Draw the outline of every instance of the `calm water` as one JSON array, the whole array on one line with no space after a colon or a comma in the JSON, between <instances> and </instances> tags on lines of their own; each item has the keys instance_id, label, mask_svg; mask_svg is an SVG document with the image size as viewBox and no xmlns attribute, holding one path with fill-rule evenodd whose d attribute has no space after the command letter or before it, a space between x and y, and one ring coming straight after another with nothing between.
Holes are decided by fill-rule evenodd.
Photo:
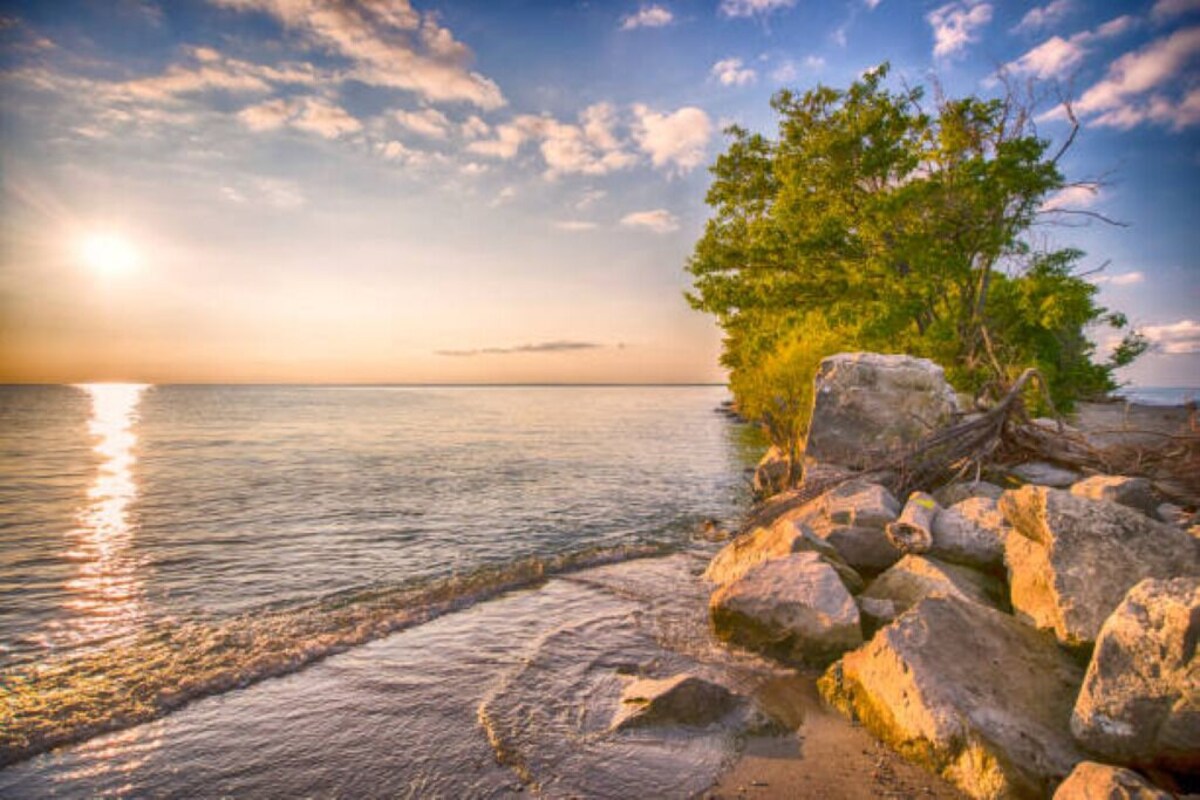
<instances>
[{"instance_id":1,"label":"calm water","mask_svg":"<svg viewBox=\"0 0 1200 800\"><path fill-rule=\"evenodd\" d=\"M734 664L708 640L697 573L705 551L692 537L703 518L735 519L743 500L744 468L755 454L743 431L715 412L724 388L507 388L151 387L101 385L86 387L0 387L0 763L19 762L0 773L0 794L187 796L254 793L485 795L555 785L595 795L622 796L635 785L683 795L699 791L730 750L722 730L643 747L603 735L601 708L619 694L622 659L654 673L672 664L762 679L765 667ZM37 749L115 728L123 730L29 760ZM629 562L632 557L672 551L671 558Z\"/></svg>"}]
</instances>

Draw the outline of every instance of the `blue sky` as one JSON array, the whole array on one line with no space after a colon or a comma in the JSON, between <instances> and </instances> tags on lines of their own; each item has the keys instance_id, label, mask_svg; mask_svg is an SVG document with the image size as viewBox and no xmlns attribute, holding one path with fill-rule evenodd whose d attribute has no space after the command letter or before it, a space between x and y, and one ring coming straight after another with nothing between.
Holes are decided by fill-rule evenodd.
<instances>
[{"instance_id":1,"label":"blue sky","mask_svg":"<svg viewBox=\"0 0 1200 800\"><path fill-rule=\"evenodd\" d=\"M1098 192L1076 187L1049 207L1097 212L1128 224L1119 228L1050 212L1036 235L1086 250L1105 304L1123 310L1155 340L1157 349L1125 377L1148 384L1200 385L1200 265L1196 258L1200 154L1200 1L1180 0L1134 3L847 0L716 0L649 3L251 0L0 3L3 193L0 226L0 380L718 381L719 331L683 302L683 264L704 223L707 167L722 148L721 128L732 122L769 132L775 125L767 101L781 87L844 86L868 67L890 60L894 78L918 85L936 77L950 94L993 93L998 68L1072 99L1084 127L1066 166L1071 180L1103 180ZM1067 130L1047 101L1038 130L1053 139Z\"/></svg>"}]
</instances>

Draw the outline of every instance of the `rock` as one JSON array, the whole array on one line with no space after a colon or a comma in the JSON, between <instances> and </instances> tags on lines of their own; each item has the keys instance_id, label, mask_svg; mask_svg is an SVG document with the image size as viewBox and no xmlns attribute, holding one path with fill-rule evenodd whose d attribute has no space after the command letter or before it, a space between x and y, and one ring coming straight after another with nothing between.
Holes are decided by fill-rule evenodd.
<instances>
[{"instance_id":1,"label":"rock","mask_svg":"<svg viewBox=\"0 0 1200 800\"><path fill-rule=\"evenodd\" d=\"M933 520L932 533L933 539L929 554L945 561L962 564L983 569L994 569L1003 565L1004 543L1009 527L995 500L985 496L978 496L965 499L948 508L943 508Z\"/></svg>"},{"instance_id":2,"label":"rock","mask_svg":"<svg viewBox=\"0 0 1200 800\"><path fill-rule=\"evenodd\" d=\"M942 507L950 507L964 500L976 497L986 497L997 501L1003 493L1003 488L987 481L969 481L954 483L941 487L933 493L935 499Z\"/></svg>"},{"instance_id":3,"label":"rock","mask_svg":"<svg viewBox=\"0 0 1200 800\"><path fill-rule=\"evenodd\" d=\"M1072 731L1085 748L1116 762L1200 775L1200 659L1195 652L1200 635L1200 578L1179 578L1170 580L1147 579L1135 585L1103 625L1072 715Z\"/></svg>"},{"instance_id":4,"label":"rock","mask_svg":"<svg viewBox=\"0 0 1200 800\"><path fill-rule=\"evenodd\" d=\"M1079 473L1043 462L1027 462L1009 469L1010 473L1024 483L1059 488L1069 487L1080 479Z\"/></svg>"},{"instance_id":5,"label":"rock","mask_svg":"<svg viewBox=\"0 0 1200 800\"><path fill-rule=\"evenodd\" d=\"M909 554L872 582L861 596L860 602L870 599L890 601L898 616L926 597L937 595L948 595L996 608L1005 591L998 580L966 567L949 564L930 558Z\"/></svg>"},{"instance_id":6,"label":"rock","mask_svg":"<svg viewBox=\"0 0 1200 800\"><path fill-rule=\"evenodd\" d=\"M662 679L640 679L627 686L622 694L621 703L611 727L616 730L664 724L707 725L723 717L736 703L736 697L722 686L685 673Z\"/></svg>"},{"instance_id":7,"label":"rock","mask_svg":"<svg viewBox=\"0 0 1200 800\"><path fill-rule=\"evenodd\" d=\"M860 615L865 626L873 630L892 621L900 615L902 609L898 609L895 602L889 599L861 596L856 598L859 605Z\"/></svg>"},{"instance_id":8,"label":"rock","mask_svg":"<svg viewBox=\"0 0 1200 800\"><path fill-rule=\"evenodd\" d=\"M1192 515L1189 514L1180 506L1169 502L1160 504L1156 508L1155 513L1155 517L1163 522L1181 527L1187 527L1187 523L1192 519Z\"/></svg>"},{"instance_id":9,"label":"rock","mask_svg":"<svg viewBox=\"0 0 1200 800\"><path fill-rule=\"evenodd\" d=\"M1157 522L1125 506L1075 496L1065 491L1028 485L1019 490L1006 492L998 505L1012 527L1005 540L1005 561L1008 569L1012 605L1017 615L1039 628L1051 629L1062 643L1084 648L1094 642L1104 621L1120 603L1128 590L1141 579L1200 575L1200 544L1178 528Z\"/></svg>"},{"instance_id":10,"label":"rock","mask_svg":"<svg viewBox=\"0 0 1200 800\"><path fill-rule=\"evenodd\" d=\"M901 555L881 529L836 524L825 518L816 518L808 524L815 535L834 547L842 559L855 570L870 573L878 573L896 562Z\"/></svg>"},{"instance_id":11,"label":"rock","mask_svg":"<svg viewBox=\"0 0 1200 800\"><path fill-rule=\"evenodd\" d=\"M852 593L861 592L865 585L860 575L843 560L835 547L816 535L804 521L809 517L819 515L819 510L803 508L775 521L771 526L757 528L745 535L735 539L719 551L709 564L704 574L705 578L718 584L726 584L738 579L752 567L764 561L798 552L816 552L837 571L843 582Z\"/></svg>"},{"instance_id":12,"label":"rock","mask_svg":"<svg viewBox=\"0 0 1200 800\"><path fill-rule=\"evenodd\" d=\"M932 524L940 509L933 497L925 492L914 491L910 495L898 519L886 526L885 530L888 540L899 550L906 553L925 553L931 548L933 543Z\"/></svg>"},{"instance_id":13,"label":"rock","mask_svg":"<svg viewBox=\"0 0 1200 800\"><path fill-rule=\"evenodd\" d=\"M755 496L766 497L776 494L786 488L789 468L788 462L783 450L776 446L771 446L755 468L752 485Z\"/></svg>"},{"instance_id":14,"label":"rock","mask_svg":"<svg viewBox=\"0 0 1200 800\"><path fill-rule=\"evenodd\" d=\"M1152 786L1138 774L1130 770L1090 761L1079 763L1054 794L1054 800L1172 800L1173 796Z\"/></svg>"},{"instance_id":15,"label":"rock","mask_svg":"<svg viewBox=\"0 0 1200 800\"><path fill-rule=\"evenodd\" d=\"M733 642L795 662L825 664L847 650L862 643L860 616L856 603L834 569L818 553L802 552L762 562L752 567L739 579L719 588L710 599L710 611L714 628L718 635Z\"/></svg>"},{"instance_id":16,"label":"rock","mask_svg":"<svg viewBox=\"0 0 1200 800\"><path fill-rule=\"evenodd\" d=\"M836 524L868 528L884 529L887 524L895 520L900 512L900 504L887 488L879 484L856 482L850 482L831 490L822 496L823 508L830 521Z\"/></svg>"},{"instance_id":17,"label":"rock","mask_svg":"<svg viewBox=\"0 0 1200 800\"><path fill-rule=\"evenodd\" d=\"M872 353L842 353L822 360L815 379L814 405L805 452L805 462L829 463L860 469L882 452L913 443L932 431L949 423L957 410L955 393L946 380L942 368L930 361L905 355L884 355Z\"/></svg>"},{"instance_id":18,"label":"rock","mask_svg":"<svg viewBox=\"0 0 1200 800\"><path fill-rule=\"evenodd\" d=\"M1122 476L1094 475L1072 485L1070 489L1071 493L1081 497L1114 502L1137 510L1149 516L1155 516L1156 503L1151 488L1151 483L1147 478Z\"/></svg>"},{"instance_id":19,"label":"rock","mask_svg":"<svg viewBox=\"0 0 1200 800\"><path fill-rule=\"evenodd\" d=\"M1082 757L1068 731L1071 699L1080 683L1082 669L1050 640L1006 614L953 596L929 597L879 632L864 646L847 654L818 681L822 693L835 707L858 718L865 727L904 756L945 777L973 798L1046 797Z\"/></svg>"}]
</instances>

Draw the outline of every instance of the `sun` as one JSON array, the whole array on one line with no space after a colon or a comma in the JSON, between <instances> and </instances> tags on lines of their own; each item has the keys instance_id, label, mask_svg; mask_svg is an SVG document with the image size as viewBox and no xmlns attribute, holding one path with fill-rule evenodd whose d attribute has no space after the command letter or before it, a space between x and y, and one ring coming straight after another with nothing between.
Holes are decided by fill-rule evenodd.
<instances>
[{"instance_id":1,"label":"sun","mask_svg":"<svg viewBox=\"0 0 1200 800\"><path fill-rule=\"evenodd\" d=\"M117 234L105 232L94 232L86 235L79 241L78 254L83 266L98 274L105 275L117 275L129 272L137 267L140 258L137 250L129 240Z\"/></svg>"}]
</instances>

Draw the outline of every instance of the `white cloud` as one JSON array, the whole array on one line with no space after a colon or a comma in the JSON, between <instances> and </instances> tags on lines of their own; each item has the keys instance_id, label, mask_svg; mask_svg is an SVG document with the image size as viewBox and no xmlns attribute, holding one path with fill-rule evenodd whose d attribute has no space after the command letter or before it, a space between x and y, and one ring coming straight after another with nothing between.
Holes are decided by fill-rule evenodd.
<instances>
[{"instance_id":1,"label":"white cloud","mask_svg":"<svg viewBox=\"0 0 1200 800\"><path fill-rule=\"evenodd\" d=\"M1152 42L1136 51L1125 53L1110 64L1104 79L1087 89L1074 104L1074 109L1080 116L1089 118L1091 124L1121 128L1130 128L1143 123L1156 123L1178 130L1200 124L1200 88L1193 87L1180 94L1180 78L1200 55L1200 26L1180 30ZM1045 116L1058 118L1064 115L1061 108Z\"/></svg>"},{"instance_id":2,"label":"white cloud","mask_svg":"<svg viewBox=\"0 0 1200 800\"><path fill-rule=\"evenodd\" d=\"M1054 36L1007 65L1008 70L1017 74L1034 76L1040 79L1046 79L1065 75L1083 61L1086 51L1082 44L1073 37L1068 41L1058 36Z\"/></svg>"},{"instance_id":3,"label":"white cloud","mask_svg":"<svg viewBox=\"0 0 1200 800\"><path fill-rule=\"evenodd\" d=\"M582 211L592 206L603 198L607 196L607 192L603 190L590 189L583 192L580 198L575 204L575 209Z\"/></svg>"},{"instance_id":4,"label":"white cloud","mask_svg":"<svg viewBox=\"0 0 1200 800\"><path fill-rule=\"evenodd\" d=\"M490 126L477 115L471 115L461 126L461 131L464 138L471 139L478 139L486 136L490 134L491 130Z\"/></svg>"},{"instance_id":5,"label":"white cloud","mask_svg":"<svg viewBox=\"0 0 1200 800\"><path fill-rule=\"evenodd\" d=\"M242 182L241 187L225 186L221 187L221 194L228 200L238 205L252 205L267 206L280 210L294 210L306 204L307 199L299 185L291 181L273 178L261 177Z\"/></svg>"},{"instance_id":6,"label":"white cloud","mask_svg":"<svg viewBox=\"0 0 1200 800\"><path fill-rule=\"evenodd\" d=\"M497 207L511 201L516 197L518 193L516 188L512 186L507 186L500 190L489 205L492 207Z\"/></svg>"},{"instance_id":7,"label":"white cloud","mask_svg":"<svg viewBox=\"0 0 1200 800\"><path fill-rule=\"evenodd\" d=\"M645 27L652 28L662 27L671 23L674 18L672 12L660 5L651 5L641 7L638 12L622 18L620 30L628 30Z\"/></svg>"},{"instance_id":8,"label":"white cloud","mask_svg":"<svg viewBox=\"0 0 1200 800\"><path fill-rule=\"evenodd\" d=\"M1078 209L1083 209L1091 206L1098 202L1100 198L1099 189L1094 186L1086 185L1068 186L1057 192L1045 201L1041 207L1041 211L1048 211Z\"/></svg>"},{"instance_id":9,"label":"white cloud","mask_svg":"<svg viewBox=\"0 0 1200 800\"><path fill-rule=\"evenodd\" d=\"M490 169L489 165L476 162L469 162L459 167L459 172L470 177L473 177L487 173Z\"/></svg>"},{"instance_id":10,"label":"white cloud","mask_svg":"<svg viewBox=\"0 0 1200 800\"><path fill-rule=\"evenodd\" d=\"M712 66L710 74L720 83L725 86L744 86L754 82L757 77L755 70L745 66L740 58L727 58L717 62Z\"/></svg>"},{"instance_id":11,"label":"white cloud","mask_svg":"<svg viewBox=\"0 0 1200 800\"><path fill-rule=\"evenodd\" d=\"M1018 31L1034 31L1053 26L1059 22L1075 9L1073 0L1054 0L1045 6L1036 7L1028 11L1023 17L1020 22L1013 30Z\"/></svg>"},{"instance_id":12,"label":"white cloud","mask_svg":"<svg viewBox=\"0 0 1200 800\"><path fill-rule=\"evenodd\" d=\"M1138 284L1144 282L1145 277L1143 272L1138 271L1122 273L1112 275L1098 275L1092 278L1092 283L1099 285L1104 284L1115 286L1124 286Z\"/></svg>"},{"instance_id":13,"label":"white cloud","mask_svg":"<svg viewBox=\"0 0 1200 800\"><path fill-rule=\"evenodd\" d=\"M778 10L795 6L796 0L721 0L719 8L720 13L730 18L743 17L750 17L758 15L767 15Z\"/></svg>"},{"instance_id":14,"label":"white cloud","mask_svg":"<svg viewBox=\"0 0 1200 800\"><path fill-rule=\"evenodd\" d=\"M255 131L265 131L274 130L285 126L331 139L362 130L362 124L345 110L325 99L316 97L304 97L288 100L276 99L243 109L237 116L246 126Z\"/></svg>"},{"instance_id":15,"label":"white cloud","mask_svg":"<svg viewBox=\"0 0 1200 800\"><path fill-rule=\"evenodd\" d=\"M978 31L992 20L992 5L974 0L955 0L930 12L926 17L933 30L935 42L933 53L935 57L952 57L965 50L968 44L978 41Z\"/></svg>"},{"instance_id":16,"label":"white cloud","mask_svg":"<svg viewBox=\"0 0 1200 800\"><path fill-rule=\"evenodd\" d=\"M575 232L580 232L593 230L598 227L596 223L590 221L580 220L560 220L553 223L554 227L562 231Z\"/></svg>"},{"instance_id":17,"label":"white cloud","mask_svg":"<svg viewBox=\"0 0 1200 800\"><path fill-rule=\"evenodd\" d=\"M625 227L642 228L661 234L669 233L678 230L679 226L677 218L664 208L631 213L621 219L620 224Z\"/></svg>"},{"instance_id":18,"label":"white cloud","mask_svg":"<svg viewBox=\"0 0 1200 800\"><path fill-rule=\"evenodd\" d=\"M704 111L695 107L685 107L668 114L659 113L639 104L632 107L635 116L634 137L642 151L649 154L655 167L673 169L679 172L687 172L700 165L704 160L708 143L713 132L712 122Z\"/></svg>"},{"instance_id":19,"label":"white cloud","mask_svg":"<svg viewBox=\"0 0 1200 800\"><path fill-rule=\"evenodd\" d=\"M285 63L278 66L263 65L226 57L210 47L195 47L188 52L194 64L170 64L162 74L115 83L103 88L112 95L143 102L170 102L187 95L196 95L212 91L221 91L233 94L266 94L276 85L313 85L326 78L308 64Z\"/></svg>"},{"instance_id":20,"label":"white cloud","mask_svg":"<svg viewBox=\"0 0 1200 800\"><path fill-rule=\"evenodd\" d=\"M874 10L881 4L882 0L864 0L864 5L870 10Z\"/></svg>"},{"instance_id":21,"label":"white cloud","mask_svg":"<svg viewBox=\"0 0 1200 800\"><path fill-rule=\"evenodd\" d=\"M505 101L499 88L493 81L470 69L472 52L437 22L436 14L416 12L407 0L347 0L331 4L324 0L211 0L218 5L244 11L258 10L271 14L288 28L300 32L312 46L335 53L352 63L348 76L367 84L408 90L431 102L462 101L487 109L503 106Z\"/></svg>"},{"instance_id":22,"label":"white cloud","mask_svg":"<svg viewBox=\"0 0 1200 800\"><path fill-rule=\"evenodd\" d=\"M1151 18L1157 22L1163 22L1190 13L1200 11L1200 0L1158 0L1151 9Z\"/></svg>"},{"instance_id":23,"label":"white cloud","mask_svg":"<svg viewBox=\"0 0 1200 800\"><path fill-rule=\"evenodd\" d=\"M413 111L397 110L393 115L397 122L405 128L421 136L436 139L445 139L450 131L451 124L448 118L438 110L431 108L427 108L419 111Z\"/></svg>"},{"instance_id":24,"label":"white cloud","mask_svg":"<svg viewBox=\"0 0 1200 800\"><path fill-rule=\"evenodd\" d=\"M1200 323L1190 319L1185 319L1178 322L1141 328L1141 333L1147 337L1156 347L1160 352L1168 354L1185 354L1200 353Z\"/></svg>"}]
</instances>

